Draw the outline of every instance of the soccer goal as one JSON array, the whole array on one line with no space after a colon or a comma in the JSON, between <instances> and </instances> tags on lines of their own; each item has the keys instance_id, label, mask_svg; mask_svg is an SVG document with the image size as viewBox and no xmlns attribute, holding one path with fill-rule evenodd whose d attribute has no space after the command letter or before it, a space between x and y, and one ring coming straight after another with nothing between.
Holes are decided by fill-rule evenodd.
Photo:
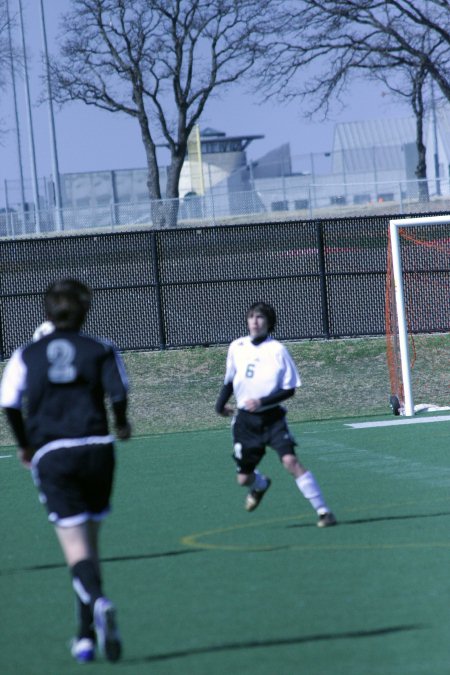
<instances>
[{"instance_id":1,"label":"soccer goal","mask_svg":"<svg viewBox=\"0 0 450 675\"><path fill-rule=\"evenodd\" d=\"M390 220L386 288L386 323L387 355L391 387L390 403L394 413L412 417L418 410L430 407L426 404L414 405L415 396L426 395L431 389L424 386L423 392L413 384L412 373L419 356L415 338L420 334L450 333L450 215L408 218ZM434 376L429 374L421 380L442 379L443 383L439 406L450 404L449 374L450 370L450 354L446 352L446 358L440 363ZM442 361L442 354L436 361Z\"/></svg>"}]
</instances>

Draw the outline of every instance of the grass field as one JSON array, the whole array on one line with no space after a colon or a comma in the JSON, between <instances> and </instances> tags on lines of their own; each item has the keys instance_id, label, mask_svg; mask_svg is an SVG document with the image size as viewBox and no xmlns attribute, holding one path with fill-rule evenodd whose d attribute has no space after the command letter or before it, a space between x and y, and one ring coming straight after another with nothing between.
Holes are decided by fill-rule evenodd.
<instances>
[{"instance_id":1,"label":"grass field","mask_svg":"<svg viewBox=\"0 0 450 675\"><path fill-rule=\"evenodd\" d=\"M131 401L130 410L134 431L137 435L193 430L226 428L227 423L214 414L214 403L223 381L227 346L149 352L125 352L124 357L131 382ZM390 391L384 338L372 338L323 341L315 340L288 343L288 347L301 372L303 384L294 398L287 402L291 422L330 419L338 417L379 415L389 412L388 402ZM416 336L417 359L413 372L413 384L418 403L450 404L448 368L450 349L450 333L443 335ZM0 429L0 446L14 442L5 424ZM5 364L0 362L0 375Z\"/></svg>"},{"instance_id":2,"label":"grass field","mask_svg":"<svg viewBox=\"0 0 450 675\"><path fill-rule=\"evenodd\" d=\"M0 633L0 672L4 675L67 675L81 671L101 675L114 669L124 675L147 673L202 675L234 673L254 675L447 675L450 671L450 528L449 422L445 412L436 423L411 424L393 417L386 406L389 393L383 339L296 343L289 346L303 374L304 386L290 404L291 428L298 440L300 457L316 475L340 525L323 531L315 526L316 516L270 450L261 467L274 480L271 490L257 511L249 515L243 510L244 491L235 484L228 422L213 415L214 400L222 382L226 347L125 355L132 382L131 413L136 434L130 442L117 444L118 466L113 513L104 528L102 556L106 590L117 603L124 644L124 660L112 666L101 660L83 667L73 663L66 646L74 631L72 588L53 531L38 500L29 475L16 461L10 438L3 427L0 442L0 492L2 517L0 559L0 587L2 626ZM449 335L423 339L418 385L438 403L447 403ZM354 428L350 424L379 421L398 422L393 426Z\"/></svg>"},{"instance_id":3,"label":"grass field","mask_svg":"<svg viewBox=\"0 0 450 675\"><path fill-rule=\"evenodd\" d=\"M228 429L145 436L118 445L118 469L113 514L104 528L103 555L106 588L118 605L124 643L124 660L112 667L125 675L145 673L201 675L230 672L269 675L304 673L308 675L447 675L450 670L449 628L450 566L450 469L448 463L449 422L357 429L348 426L352 419L293 424L302 459L316 474L339 520L338 527L322 531L315 527L315 515L271 452L263 461L263 468L273 479L272 489L257 511L248 515L243 508L244 492L235 485ZM66 643L73 631L71 587L68 574L27 472L18 465L9 448L1 449L2 534L0 588L2 601L1 672L5 675L61 675L79 672L80 666L71 662ZM112 666L100 660L83 668L84 673L109 673Z\"/></svg>"}]
</instances>

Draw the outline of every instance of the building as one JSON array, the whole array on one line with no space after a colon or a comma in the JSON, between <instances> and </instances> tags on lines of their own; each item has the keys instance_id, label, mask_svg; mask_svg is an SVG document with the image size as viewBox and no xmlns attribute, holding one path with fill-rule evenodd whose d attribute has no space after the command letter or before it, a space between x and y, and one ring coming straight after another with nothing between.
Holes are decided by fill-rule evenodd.
<instances>
[{"instance_id":1,"label":"building","mask_svg":"<svg viewBox=\"0 0 450 675\"><path fill-rule=\"evenodd\" d=\"M262 135L227 136L225 132L210 128L197 130L182 169L179 186L180 199L178 221L187 223L200 219L207 223L225 222L229 219L272 218L270 214L304 218L339 215L360 213L363 208L384 208L386 212L401 213L421 206L422 194L415 174L418 158L416 143L416 119L410 117L336 123L331 150L325 153L311 153L292 157L289 143L284 144L254 161L248 161L247 152L248 145L261 139ZM146 168L61 174L63 229L149 224L151 220ZM425 125L425 139L427 150L427 193L433 201L432 208L428 201L422 206L429 210L439 210L440 202L450 195L450 105L436 107L435 114L427 117ZM5 214L8 233L25 233L34 230L34 205L24 211L15 200L7 200ZM57 230L51 180L46 178L40 191L40 207L43 211L43 231ZM165 172L164 167L161 171L161 185L164 196ZM448 204L441 203L442 209L448 210Z\"/></svg>"}]
</instances>

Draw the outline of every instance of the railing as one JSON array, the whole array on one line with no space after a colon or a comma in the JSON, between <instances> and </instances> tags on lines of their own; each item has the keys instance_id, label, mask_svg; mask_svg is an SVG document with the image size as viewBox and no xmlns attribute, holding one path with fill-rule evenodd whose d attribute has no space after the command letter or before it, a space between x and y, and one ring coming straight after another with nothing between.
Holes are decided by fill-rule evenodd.
<instances>
[{"instance_id":1,"label":"railing","mask_svg":"<svg viewBox=\"0 0 450 675\"><path fill-rule=\"evenodd\" d=\"M281 180L263 179L253 181L252 189L244 192L233 192L214 188L203 196L192 196L177 200L166 200L132 203L114 203L86 208L45 208L37 213L33 210L10 209L0 215L0 237L11 237L78 232L87 230L114 231L118 229L162 228L240 224L248 222L265 222L277 220L309 220L321 218L335 218L389 214L402 214L426 212L450 212L450 186L448 181L440 181L437 195L435 180L386 182L372 181L357 183L305 183L306 177L291 176Z\"/></svg>"}]
</instances>

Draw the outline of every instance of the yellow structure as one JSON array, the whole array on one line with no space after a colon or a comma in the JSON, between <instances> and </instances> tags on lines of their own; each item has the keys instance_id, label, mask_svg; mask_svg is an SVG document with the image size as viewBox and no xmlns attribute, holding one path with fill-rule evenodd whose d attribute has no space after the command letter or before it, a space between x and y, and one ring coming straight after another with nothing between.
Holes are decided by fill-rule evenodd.
<instances>
[{"instance_id":1,"label":"yellow structure","mask_svg":"<svg viewBox=\"0 0 450 675\"><path fill-rule=\"evenodd\" d=\"M191 180L191 191L198 195L204 195L205 190L203 172L203 168L199 126L195 125L188 139L188 155Z\"/></svg>"}]
</instances>

